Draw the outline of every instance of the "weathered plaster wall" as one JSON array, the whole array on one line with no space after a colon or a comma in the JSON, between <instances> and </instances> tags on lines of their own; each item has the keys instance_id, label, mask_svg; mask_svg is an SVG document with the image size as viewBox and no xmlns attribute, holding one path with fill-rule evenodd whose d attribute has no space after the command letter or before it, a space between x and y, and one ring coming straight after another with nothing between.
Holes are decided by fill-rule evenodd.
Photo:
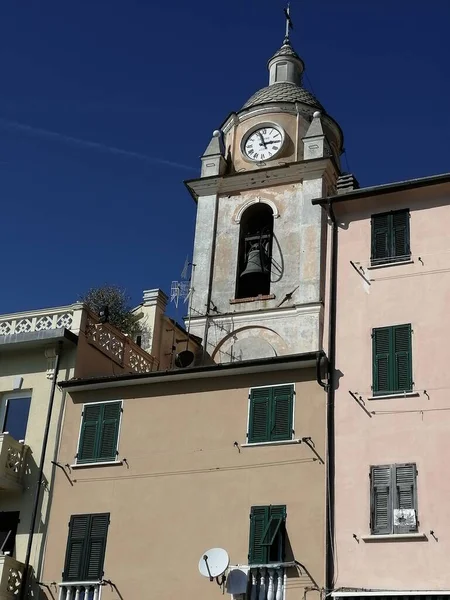
<instances>
[{"instance_id":1,"label":"weathered plaster wall","mask_svg":"<svg viewBox=\"0 0 450 600\"><path fill-rule=\"evenodd\" d=\"M218 312L211 317L208 335L208 352L221 362L233 359L241 359L318 350L320 343L320 318L323 215L319 207L312 206L311 199L322 194L324 179L320 178L287 185L280 185L265 189L244 191L240 194L231 196L220 196L218 202L217 227L211 299ZM246 302L231 302L235 297L238 256L241 209L258 202L268 201L275 213L272 271L270 292L275 298ZM213 236L215 197L204 197L199 200L194 258L195 267L194 293L191 305L192 309L191 332L204 338L205 320L197 316L205 313ZM232 331L242 339L222 345L220 354L217 347ZM242 338L253 337L254 351ZM291 297L278 308L285 296L292 293ZM235 331L247 327L245 335ZM233 315L226 318L220 315Z\"/></svg>"},{"instance_id":2,"label":"weathered plaster wall","mask_svg":"<svg viewBox=\"0 0 450 600\"><path fill-rule=\"evenodd\" d=\"M61 580L67 537L67 525L71 514L111 512L111 519L106 548L105 579L112 579L123 598L144 598L149 596L166 600L183 597L210 600L211 594L221 596L220 588L199 576L197 567L200 556L208 548L219 546L226 548L233 564L248 564L249 512L252 505L287 504L288 556L301 562L309 572L293 570L288 574L286 600L295 600L303 595L306 586L323 586L324 558L325 468L306 444L265 447L236 448L233 442L246 442L249 386L296 382L295 417L295 437L311 436L318 454L323 457L325 450L325 393L315 382L315 369L298 370L208 379L80 393L67 403L59 459L61 463L71 462L77 446L82 402L124 398L124 404L119 446L119 458L127 457L127 465L76 469L70 476L77 480L72 488L62 473L57 472L54 507L51 519L43 579L45 583ZM118 594L105 585L101 600L118 599ZM319 592L308 592L312 600L319 600Z\"/></svg>"},{"instance_id":3,"label":"weathered plaster wall","mask_svg":"<svg viewBox=\"0 0 450 600\"><path fill-rule=\"evenodd\" d=\"M336 482L337 588L346 586L398 590L450 590L450 576L448 568L450 519L447 500L450 495L450 467L448 459L448 433L450 429L448 342L450 335L450 320L446 317L450 298L450 246L448 233L450 186L438 186L407 193L374 198L338 207L339 237L337 368L341 373L336 398ZM395 539L374 543L364 542L360 537L369 534L370 506L369 483L369 466L413 461L417 464L418 508L419 531L428 537L423 541L400 541ZM413 379L417 397L371 400L372 366L371 328L411 322L413 331L412 348ZM368 270L370 259L370 214L410 207L411 249L414 263ZM368 414L349 396L348 389L362 396ZM349 262L353 261L365 271L359 274ZM438 541L429 534L432 529Z\"/></svg>"},{"instance_id":4,"label":"weathered plaster wall","mask_svg":"<svg viewBox=\"0 0 450 600\"><path fill-rule=\"evenodd\" d=\"M41 457L44 430L46 421L52 382L46 375L48 363L42 347L34 350L19 350L0 353L0 393L1 413L4 417L4 407L7 394L12 393L31 397L30 409L25 439L25 444L29 446L26 463L23 492L10 492L2 491L0 495L0 511L20 511L20 522L18 527L14 557L23 562L25 557L38 474L38 468ZM57 440L57 431L61 415L63 395L60 390L56 388L44 471L44 484L42 488L42 501L38 512L31 556L31 564L35 571L39 571L39 566L42 559L42 542L47 529L52 489L52 478L53 468L50 461L54 459ZM61 367L58 379L72 378L75 359L75 349L71 350L66 347L61 362ZM14 378L17 374L24 378L21 390L14 390Z\"/></svg>"}]
</instances>

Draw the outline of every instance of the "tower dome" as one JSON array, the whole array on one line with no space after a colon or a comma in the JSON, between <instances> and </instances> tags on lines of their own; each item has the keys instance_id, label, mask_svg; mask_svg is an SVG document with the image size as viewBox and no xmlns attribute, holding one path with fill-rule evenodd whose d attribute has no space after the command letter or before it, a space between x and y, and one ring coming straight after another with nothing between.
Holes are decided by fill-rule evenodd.
<instances>
[{"instance_id":1,"label":"tower dome","mask_svg":"<svg viewBox=\"0 0 450 600\"><path fill-rule=\"evenodd\" d=\"M312 93L305 89L302 84L302 74L304 70L304 64L302 60L293 48L287 34L282 45L278 51L274 54L268 62L269 78L269 85L259 90L251 96L243 106L242 110L250 108L257 105L275 102L299 102L320 110L324 110L322 106Z\"/></svg>"}]
</instances>

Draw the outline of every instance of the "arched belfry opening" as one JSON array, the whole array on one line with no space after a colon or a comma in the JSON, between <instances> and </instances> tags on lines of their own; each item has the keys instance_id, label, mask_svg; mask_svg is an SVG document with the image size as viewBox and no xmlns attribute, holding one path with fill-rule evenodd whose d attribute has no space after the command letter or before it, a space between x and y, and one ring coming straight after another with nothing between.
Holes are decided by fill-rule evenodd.
<instances>
[{"instance_id":1,"label":"arched belfry opening","mask_svg":"<svg viewBox=\"0 0 450 600\"><path fill-rule=\"evenodd\" d=\"M271 265L272 255L273 227L273 213L271 207L264 203L259 203L250 206L242 215L240 223L240 230L236 292L235 297L238 299L270 294Z\"/></svg>"}]
</instances>

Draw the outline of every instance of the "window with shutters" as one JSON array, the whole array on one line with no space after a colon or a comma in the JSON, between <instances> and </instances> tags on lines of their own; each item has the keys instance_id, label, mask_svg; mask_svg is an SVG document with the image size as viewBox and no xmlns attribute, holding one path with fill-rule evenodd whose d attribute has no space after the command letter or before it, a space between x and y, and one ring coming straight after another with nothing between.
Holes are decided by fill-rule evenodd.
<instances>
[{"instance_id":1,"label":"window with shutters","mask_svg":"<svg viewBox=\"0 0 450 600\"><path fill-rule=\"evenodd\" d=\"M83 408L81 425L77 456L76 458L77 464L116 461L117 459L117 453L119 432L122 410L122 401L86 404Z\"/></svg>"},{"instance_id":2,"label":"window with shutters","mask_svg":"<svg viewBox=\"0 0 450 600\"><path fill-rule=\"evenodd\" d=\"M293 421L294 399L295 390L293 384L268 387L257 387L250 390L249 400L248 443L273 442L292 439L293 435Z\"/></svg>"},{"instance_id":3,"label":"window with shutters","mask_svg":"<svg viewBox=\"0 0 450 600\"><path fill-rule=\"evenodd\" d=\"M371 255L371 264L375 265L393 262L405 261L410 259L410 231L409 226L410 214L409 209L377 214L372 216L371 221L372 236L371 243L372 248Z\"/></svg>"},{"instance_id":4,"label":"window with shutters","mask_svg":"<svg viewBox=\"0 0 450 600\"><path fill-rule=\"evenodd\" d=\"M416 464L412 463L400 464L372 466L370 472L371 494L371 517L370 521L371 533L374 535L417 532L418 528L417 509L417 473Z\"/></svg>"},{"instance_id":5,"label":"window with shutters","mask_svg":"<svg viewBox=\"0 0 450 600\"><path fill-rule=\"evenodd\" d=\"M82 582L93 581L99 581L103 576L103 571L108 527L110 520L110 513L101 513L99 514L84 514L71 516L69 524L69 529L63 578L64 581L78 581Z\"/></svg>"},{"instance_id":6,"label":"window with shutters","mask_svg":"<svg viewBox=\"0 0 450 600\"><path fill-rule=\"evenodd\" d=\"M273 562L280 562L284 561L285 537L286 505L272 505L270 506L255 506L251 507L250 518L249 554L248 558L250 564L265 564Z\"/></svg>"},{"instance_id":7,"label":"window with shutters","mask_svg":"<svg viewBox=\"0 0 450 600\"><path fill-rule=\"evenodd\" d=\"M411 324L405 324L388 327L377 328L372 330L373 360L373 391L374 395L382 395L400 392L411 392L413 384L412 375L412 361Z\"/></svg>"}]
</instances>

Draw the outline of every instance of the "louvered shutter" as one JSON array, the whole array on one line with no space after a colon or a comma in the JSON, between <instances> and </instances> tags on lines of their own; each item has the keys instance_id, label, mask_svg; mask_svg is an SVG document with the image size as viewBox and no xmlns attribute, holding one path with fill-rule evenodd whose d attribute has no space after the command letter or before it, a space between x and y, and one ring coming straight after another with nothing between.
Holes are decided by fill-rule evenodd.
<instances>
[{"instance_id":1,"label":"louvered shutter","mask_svg":"<svg viewBox=\"0 0 450 600\"><path fill-rule=\"evenodd\" d=\"M390 256L389 245L389 214L380 214L372 216L371 224L372 228L372 250L371 259L372 263L382 262Z\"/></svg>"},{"instance_id":2,"label":"louvered shutter","mask_svg":"<svg viewBox=\"0 0 450 600\"><path fill-rule=\"evenodd\" d=\"M268 562L280 562L284 561L285 555L285 537L286 505L275 505L269 507L269 517L280 518L282 521L276 537L275 538L268 552Z\"/></svg>"},{"instance_id":3,"label":"louvered shutter","mask_svg":"<svg viewBox=\"0 0 450 600\"><path fill-rule=\"evenodd\" d=\"M395 477L396 493L394 501L394 509L410 509L417 511L416 500L417 496L416 485L416 464L403 464L401 465L395 465ZM416 521L415 525L411 524L406 526L400 524L394 527L395 532L412 532L417 531L417 512L416 513Z\"/></svg>"},{"instance_id":4,"label":"louvered shutter","mask_svg":"<svg viewBox=\"0 0 450 600\"><path fill-rule=\"evenodd\" d=\"M272 387L272 404L270 430L270 441L284 440L288 440L292 438L292 434L293 426L292 422L293 410L293 401L294 389L292 385Z\"/></svg>"},{"instance_id":5,"label":"louvered shutter","mask_svg":"<svg viewBox=\"0 0 450 600\"><path fill-rule=\"evenodd\" d=\"M395 362L394 373L394 382L393 389L396 391L411 391L412 387L412 364L411 341L411 324L393 327L394 349L394 358Z\"/></svg>"},{"instance_id":6,"label":"louvered shutter","mask_svg":"<svg viewBox=\"0 0 450 600\"><path fill-rule=\"evenodd\" d=\"M392 213L391 217L392 219L392 256L399 260L406 260L410 257L409 238L409 210L403 210Z\"/></svg>"},{"instance_id":7,"label":"louvered shutter","mask_svg":"<svg viewBox=\"0 0 450 600\"><path fill-rule=\"evenodd\" d=\"M392 367L391 344L391 327L373 329L373 390L374 394L380 394L392 391Z\"/></svg>"},{"instance_id":8,"label":"louvered shutter","mask_svg":"<svg viewBox=\"0 0 450 600\"><path fill-rule=\"evenodd\" d=\"M98 453L96 459L100 461L116 460L117 444L122 402L115 402L113 403L105 403L102 407L102 418L100 432L100 436L98 448Z\"/></svg>"},{"instance_id":9,"label":"louvered shutter","mask_svg":"<svg viewBox=\"0 0 450 600\"><path fill-rule=\"evenodd\" d=\"M249 427L248 438L248 443L262 442L270 440L270 431L269 426L271 388L256 388L251 390L250 401Z\"/></svg>"},{"instance_id":10,"label":"louvered shutter","mask_svg":"<svg viewBox=\"0 0 450 600\"><path fill-rule=\"evenodd\" d=\"M102 408L102 404L93 404L84 406L77 459L77 463L92 462L96 459L98 443L100 431Z\"/></svg>"},{"instance_id":11,"label":"louvered shutter","mask_svg":"<svg viewBox=\"0 0 450 600\"><path fill-rule=\"evenodd\" d=\"M79 515L70 517L69 532L66 553L65 564L63 576L63 581L83 581L84 570L83 568L85 556L85 547L90 521L90 515Z\"/></svg>"},{"instance_id":12,"label":"louvered shutter","mask_svg":"<svg viewBox=\"0 0 450 600\"><path fill-rule=\"evenodd\" d=\"M267 562L268 548L261 545L263 535L269 520L269 507L265 506L261 506L257 507L252 507L250 517L249 556L248 555L249 564L263 564Z\"/></svg>"},{"instance_id":13,"label":"louvered shutter","mask_svg":"<svg viewBox=\"0 0 450 600\"><path fill-rule=\"evenodd\" d=\"M391 465L375 466L371 468L371 534L387 534L392 533L392 522L393 512L391 482Z\"/></svg>"},{"instance_id":14,"label":"louvered shutter","mask_svg":"<svg viewBox=\"0 0 450 600\"><path fill-rule=\"evenodd\" d=\"M90 527L89 536L86 547L86 560L85 581L99 580L103 575L103 570L106 546L106 541L109 522L109 513L103 514L95 514L90 516L91 520Z\"/></svg>"}]
</instances>

